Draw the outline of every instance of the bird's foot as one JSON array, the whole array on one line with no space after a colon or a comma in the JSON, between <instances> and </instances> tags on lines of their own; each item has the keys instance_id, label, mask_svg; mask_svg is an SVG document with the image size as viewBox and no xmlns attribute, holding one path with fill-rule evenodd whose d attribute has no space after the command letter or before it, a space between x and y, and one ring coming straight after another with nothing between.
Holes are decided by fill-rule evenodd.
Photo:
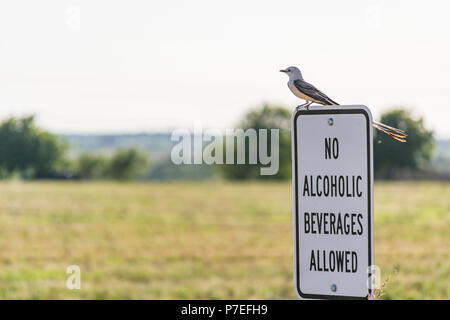
<instances>
[{"instance_id":1,"label":"bird's foot","mask_svg":"<svg viewBox=\"0 0 450 320\"><path fill-rule=\"evenodd\" d=\"M308 104L307 103L297 106L296 110L298 111L299 110L303 108L307 108L306 109L308 108Z\"/></svg>"},{"instance_id":2,"label":"bird's foot","mask_svg":"<svg viewBox=\"0 0 450 320\"><path fill-rule=\"evenodd\" d=\"M296 111L297 111L304 107L305 109L309 111L309 106L313 103L311 102L305 102L307 103L297 106Z\"/></svg>"}]
</instances>

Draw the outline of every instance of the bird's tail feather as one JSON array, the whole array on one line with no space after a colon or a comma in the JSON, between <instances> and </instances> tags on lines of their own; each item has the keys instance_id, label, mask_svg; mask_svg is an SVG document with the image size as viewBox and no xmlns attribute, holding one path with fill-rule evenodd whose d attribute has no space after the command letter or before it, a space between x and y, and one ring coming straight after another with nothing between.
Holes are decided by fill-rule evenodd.
<instances>
[{"instance_id":1,"label":"bird's tail feather","mask_svg":"<svg viewBox=\"0 0 450 320\"><path fill-rule=\"evenodd\" d=\"M376 121L373 121L373 126L377 129L389 135L393 138L401 142L406 142L406 139L407 135L405 131L386 125Z\"/></svg>"},{"instance_id":2,"label":"bird's tail feather","mask_svg":"<svg viewBox=\"0 0 450 320\"><path fill-rule=\"evenodd\" d=\"M389 135L393 138L401 142L405 143L407 135L405 131L392 127L376 121L373 121L372 125L377 129ZM340 104L336 102L327 97L330 105L338 105Z\"/></svg>"}]
</instances>

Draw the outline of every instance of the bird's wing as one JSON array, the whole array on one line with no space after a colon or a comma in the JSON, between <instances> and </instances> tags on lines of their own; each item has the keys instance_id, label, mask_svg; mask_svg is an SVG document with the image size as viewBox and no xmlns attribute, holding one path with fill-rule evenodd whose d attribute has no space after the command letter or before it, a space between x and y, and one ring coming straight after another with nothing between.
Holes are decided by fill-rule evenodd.
<instances>
[{"instance_id":1,"label":"bird's wing","mask_svg":"<svg viewBox=\"0 0 450 320\"><path fill-rule=\"evenodd\" d=\"M302 80L297 80L293 81L294 86L301 92L304 94L325 105L338 105L338 103L329 98L329 97L314 86Z\"/></svg>"}]
</instances>

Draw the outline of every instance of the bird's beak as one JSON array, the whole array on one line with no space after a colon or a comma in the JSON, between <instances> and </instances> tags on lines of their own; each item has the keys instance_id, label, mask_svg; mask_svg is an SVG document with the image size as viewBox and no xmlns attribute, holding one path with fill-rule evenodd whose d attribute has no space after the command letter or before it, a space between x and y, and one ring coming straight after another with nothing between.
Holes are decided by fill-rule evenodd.
<instances>
[{"instance_id":1,"label":"bird's beak","mask_svg":"<svg viewBox=\"0 0 450 320\"><path fill-rule=\"evenodd\" d=\"M280 72L287 73L287 70L280 70Z\"/></svg>"}]
</instances>

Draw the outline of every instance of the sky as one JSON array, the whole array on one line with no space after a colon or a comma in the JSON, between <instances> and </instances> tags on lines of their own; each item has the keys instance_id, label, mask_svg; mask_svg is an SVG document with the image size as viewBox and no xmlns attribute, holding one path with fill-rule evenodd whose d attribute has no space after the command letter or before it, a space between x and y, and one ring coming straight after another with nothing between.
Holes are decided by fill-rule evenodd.
<instances>
[{"instance_id":1,"label":"sky","mask_svg":"<svg viewBox=\"0 0 450 320\"><path fill-rule=\"evenodd\" d=\"M209 128L232 128L247 111L264 103L279 105L292 109L303 102L294 97L287 87L287 77L278 70L294 65L300 68L306 81L312 83L341 104L364 104L370 108L375 118L390 108L400 106L410 109L415 117L424 117L426 126L435 131L437 138L450 138L450 20L447 16L450 8L449 1L335 1L331 0L299 1L206 1L194 0L138 1L88 0L84 1L46 0L5 0L0 3L0 118L36 114L38 125L57 133L125 133L167 131L180 128L190 129L198 122Z\"/></svg>"}]
</instances>

